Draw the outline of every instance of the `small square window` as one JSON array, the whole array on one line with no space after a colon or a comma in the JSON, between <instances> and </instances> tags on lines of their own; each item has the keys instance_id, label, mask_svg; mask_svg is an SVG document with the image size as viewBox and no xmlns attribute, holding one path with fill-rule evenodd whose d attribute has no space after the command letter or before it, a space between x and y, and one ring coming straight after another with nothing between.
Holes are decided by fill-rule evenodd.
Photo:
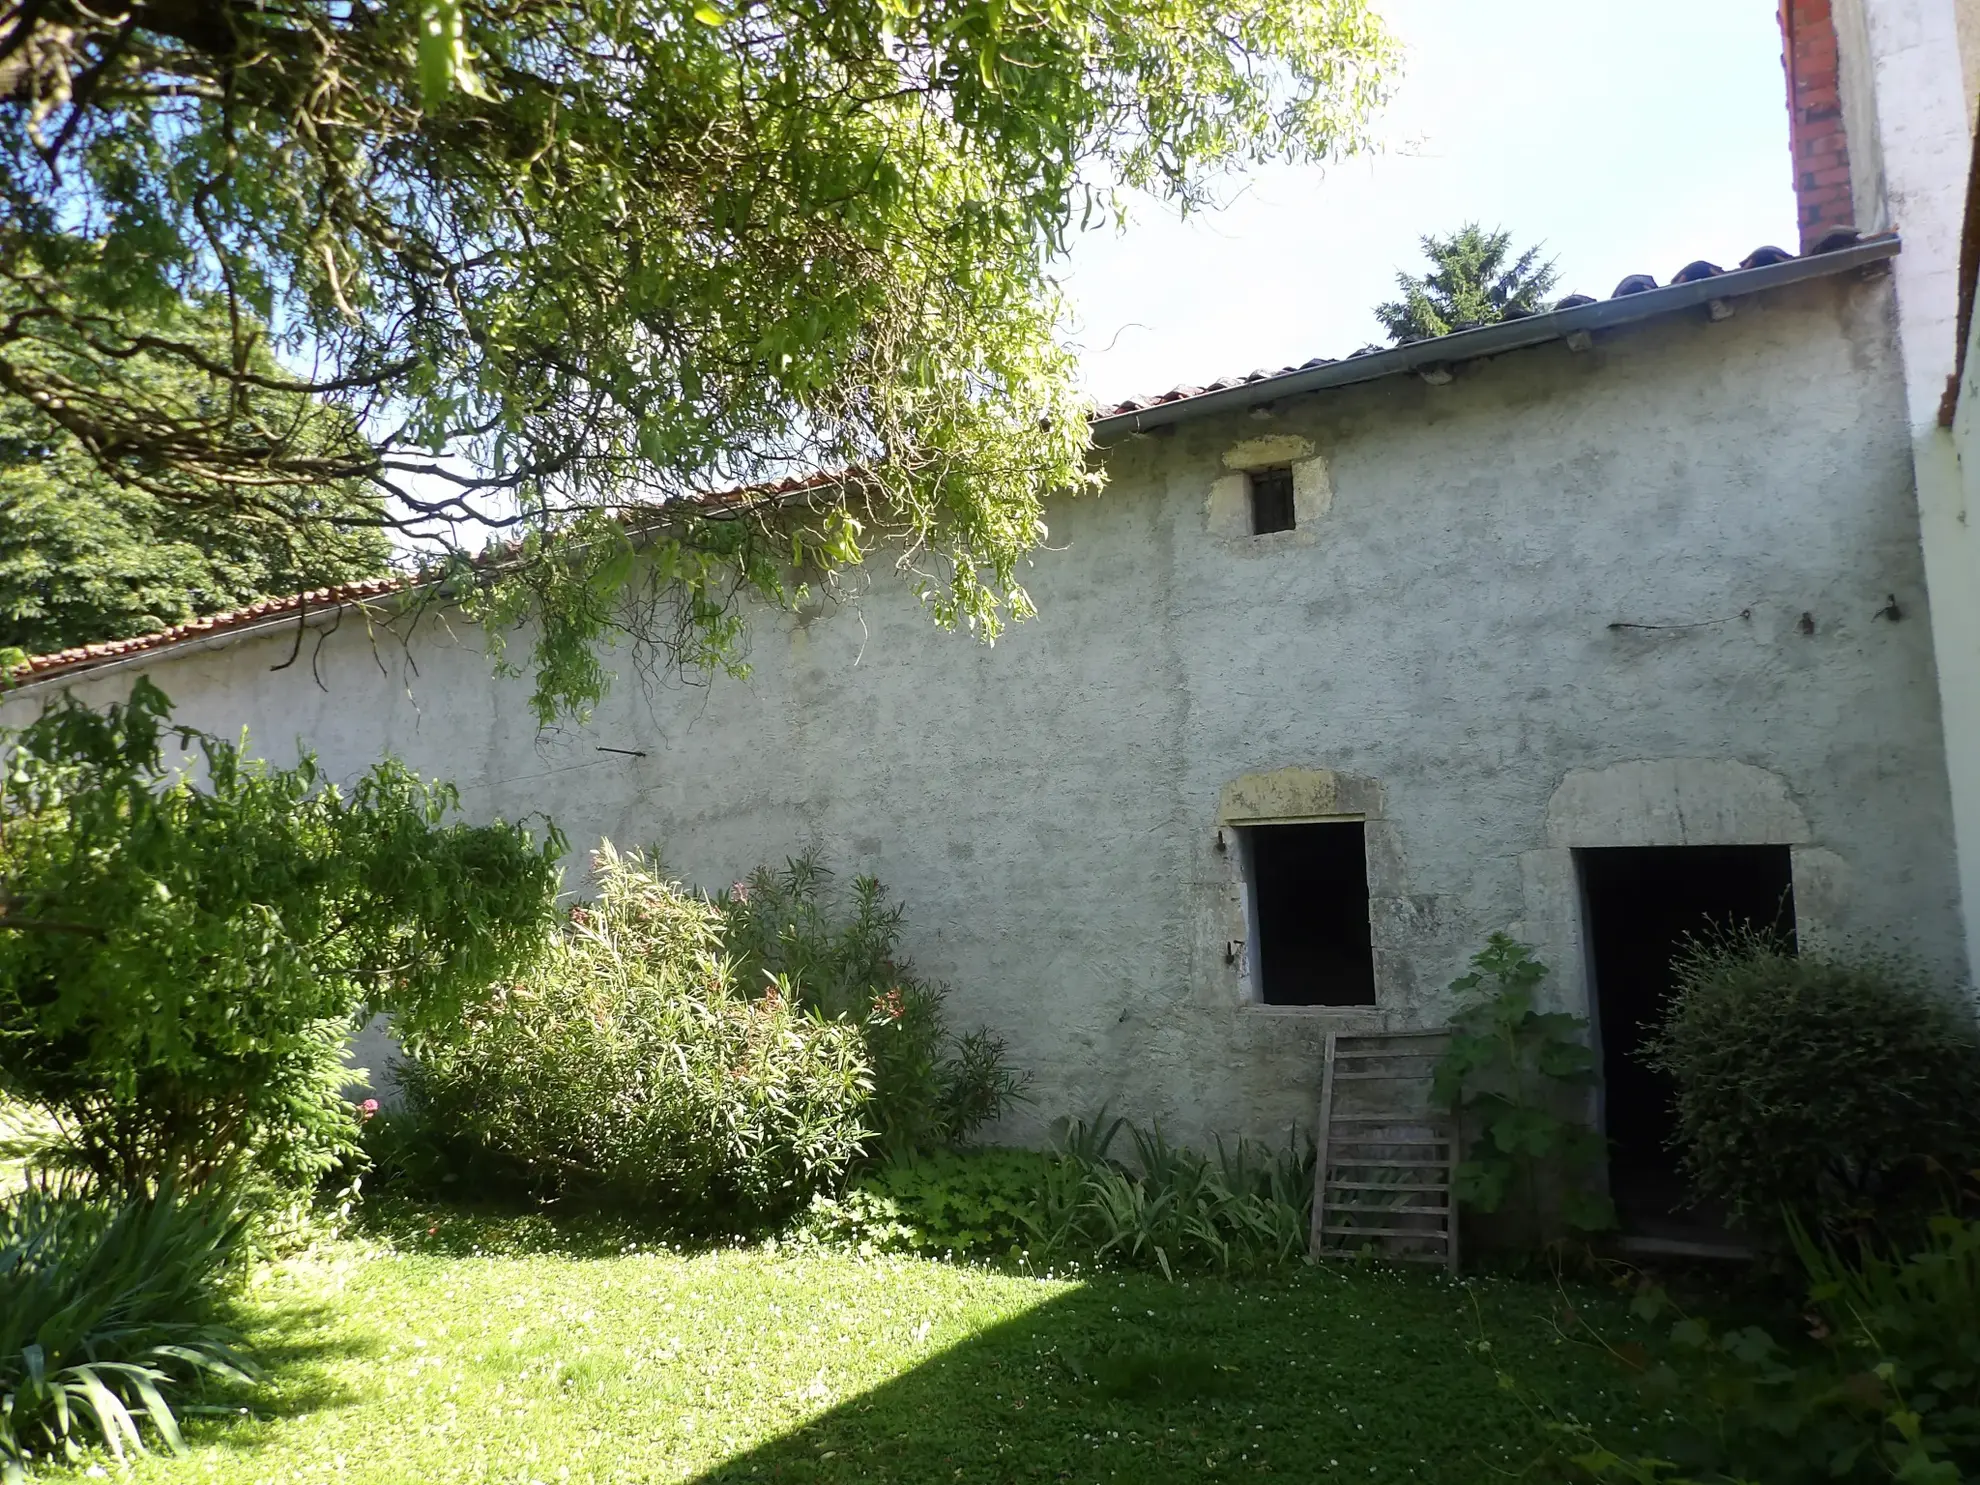
<instances>
[{"instance_id":1,"label":"small square window","mask_svg":"<svg viewBox=\"0 0 1980 1485\"><path fill-rule=\"evenodd\" d=\"M1248 477L1253 534L1266 534L1294 529L1296 523L1292 472L1289 466L1251 471Z\"/></svg>"},{"instance_id":2,"label":"small square window","mask_svg":"<svg viewBox=\"0 0 1980 1485\"><path fill-rule=\"evenodd\" d=\"M1262 1002L1278 1005L1369 1006L1376 1004L1363 822L1348 821L1255 826L1243 833L1256 943L1252 964Z\"/></svg>"}]
</instances>

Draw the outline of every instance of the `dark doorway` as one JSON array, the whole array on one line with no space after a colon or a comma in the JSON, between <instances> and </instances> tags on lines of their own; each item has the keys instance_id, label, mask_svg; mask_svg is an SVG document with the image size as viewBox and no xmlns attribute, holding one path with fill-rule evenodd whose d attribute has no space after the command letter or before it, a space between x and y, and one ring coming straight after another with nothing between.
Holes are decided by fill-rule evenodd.
<instances>
[{"instance_id":1,"label":"dark doorway","mask_svg":"<svg viewBox=\"0 0 1980 1485\"><path fill-rule=\"evenodd\" d=\"M1259 826L1246 829L1247 868L1256 918L1261 999L1270 1004L1355 1006L1376 1004L1363 823L1352 821Z\"/></svg>"},{"instance_id":2,"label":"dark doorway","mask_svg":"<svg viewBox=\"0 0 1980 1485\"><path fill-rule=\"evenodd\" d=\"M1717 1224L1716 1214L1684 1211L1684 1188L1676 1156L1667 1144L1673 1125L1674 1090L1668 1078L1645 1063L1641 1051L1673 992L1673 962L1690 940L1744 928L1771 933L1793 948L1794 922L1790 852L1785 845L1585 849L1577 852L1588 922L1594 983L1593 1011L1603 1060L1605 1129L1610 1145L1611 1191L1627 1231L1645 1233Z\"/></svg>"}]
</instances>

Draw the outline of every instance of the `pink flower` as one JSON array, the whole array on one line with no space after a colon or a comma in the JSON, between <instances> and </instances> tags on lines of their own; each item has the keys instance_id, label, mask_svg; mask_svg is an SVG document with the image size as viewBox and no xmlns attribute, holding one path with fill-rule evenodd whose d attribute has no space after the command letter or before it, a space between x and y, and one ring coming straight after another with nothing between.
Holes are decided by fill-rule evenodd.
<instances>
[{"instance_id":1,"label":"pink flower","mask_svg":"<svg viewBox=\"0 0 1980 1485\"><path fill-rule=\"evenodd\" d=\"M362 1120L369 1120L379 1112L380 1106L378 1100L374 1098L370 1098L363 1101L359 1107Z\"/></svg>"},{"instance_id":2,"label":"pink flower","mask_svg":"<svg viewBox=\"0 0 1980 1485\"><path fill-rule=\"evenodd\" d=\"M733 900L740 903L747 903L749 899L749 888L747 883L743 881L738 881L732 884L731 895Z\"/></svg>"}]
</instances>

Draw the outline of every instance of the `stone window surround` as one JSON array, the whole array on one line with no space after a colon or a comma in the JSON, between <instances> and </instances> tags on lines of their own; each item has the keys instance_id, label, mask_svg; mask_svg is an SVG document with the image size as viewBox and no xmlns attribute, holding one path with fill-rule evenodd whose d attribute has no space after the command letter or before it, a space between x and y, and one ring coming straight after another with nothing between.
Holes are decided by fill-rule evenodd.
<instances>
[{"instance_id":1,"label":"stone window surround","mask_svg":"<svg viewBox=\"0 0 1980 1485\"><path fill-rule=\"evenodd\" d=\"M1332 506L1333 492L1328 465L1310 440L1295 435L1273 434L1239 441L1221 455L1225 473L1210 484L1204 511L1208 534L1238 551L1251 554L1315 544L1317 527ZM1293 482L1294 526L1286 530L1260 534L1253 531L1250 491L1250 473L1278 467L1290 467Z\"/></svg>"},{"instance_id":2,"label":"stone window surround","mask_svg":"<svg viewBox=\"0 0 1980 1485\"><path fill-rule=\"evenodd\" d=\"M1416 945L1403 942L1397 930L1409 921L1411 902L1401 841L1379 780L1322 768L1297 766L1240 775L1222 786L1216 820L1225 887L1223 913L1228 1000L1249 1015L1315 1017L1342 1031L1397 1029L1422 1019L1411 1007L1407 956ZM1514 937L1530 944L1551 971L1541 993L1550 1007L1594 1019L1583 906L1575 851L1600 847L1715 845L1786 845L1790 851L1797 934L1805 944L1835 937L1849 894L1848 865L1836 853L1817 845L1803 812L1780 775L1734 759L1693 757L1633 760L1566 772L1545 810L1545 846L1519 853L1523 916L1504 926ZM1233 830L1247 826L1331 821L1364 823L1376 999L1374 1007L1282 1006L1262 1002L1252 968L1250 896Z\"/></svg>"},{"instance_id":3,"label":"stone window surround","mask_svg":"<svg viewBox=\"0 0 1980 1485\"><path fill-rule=\"evenodd\" d=\"M1238 776L1220 790L1217 827L1227 875L1227 972L1235 981L1233 1000L1247 1014L1323 1019L1331 1028L1345 1031L1382 1029L1403 1010L1397 946L1385 945L1382 924L1397 916L1383 909L1405 893L1402 854L1393 824L1388 820L1382 787L1376 780L1320 768L1290 767ZM1277 1005L1263 1002L1254 966L1255 925L1252 899L1234 832L1248 826L1361 822L1368 875L1376 1002L1373 1006Z\"/></svg>"}]
</instances>

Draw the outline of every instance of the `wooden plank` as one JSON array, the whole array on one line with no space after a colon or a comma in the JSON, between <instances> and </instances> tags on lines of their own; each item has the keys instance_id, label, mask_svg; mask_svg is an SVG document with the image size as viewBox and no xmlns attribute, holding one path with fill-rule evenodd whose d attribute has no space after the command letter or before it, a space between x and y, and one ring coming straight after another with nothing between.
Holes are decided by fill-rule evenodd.
<instances>
[{"instance_id":1,"label":"wooden plank","mask_svg":"<svg viewBox=\"0 0 1980 1485\"><path fill-rule=\"evenodd\" d=\"M1429 1241L1447 1242L1450 1235L1446 1230L1431 1228L1387 1228L1326 1225L1322 1230L1328 1234L1369 1237L1406 1237Z\"/></svg>"},{"instance_id":2,"label":"wooden plank","mask_svg":"<svg viewBox=\"0 0 1980 1485\"><path fill-rule=\"evenodd\" d=\"M1323 1080L1318 1126L1315 1186L1309 1243L1309 1253L1318 1253L1325 1215L1327 1163L1325 1156L1330 1144L1334 1082L1338 1032L1329 1031L1326 1036L1324 1055Z\"/></svg>"},{"instance_id":3,"label":"wooden plank","mask_svg":"<svg viewBox=\"0 0 1980 1485\"><path fill-rule=\"evenodd\" d=\"M1342 1158L1330 1160L1329 1165L1330 1169L1351 1168L1375 1168L1379 1169L1400 1168L1433 1168L1448 1171L1451 1163L1446 1159L1385 1158L1364 1158Z\"/></svg>"},{"instance_id":4,"label":"wooden plank","mask_svg":"<svg viewBox=\"0 0 1980 1485\"><path fill-rule=\"evenodd\" d=\"M1374 1190L1408 1192L1446 1192L1451 1188L1446 1183L1419 1183L1359 1181L1328 1181L1328 1186L1334 1190Z\"/></svg>"},{"instance_id":5,"label":"wooden plank","mask_svg":"<svg viewBox=\"0 0 1980 1485\"><path fill-rule=\"evenodd\" d=\"M1447 1220L1448 1240L1446 1246L1446 1270L1454 1276L1458 1271L1460 1246L1459 1237L1460 1221L1459 1204L1453 1192L1450 1198L1450 1210ZM1447 1179L1454 1184L1456 1152L1453 1148Z\"/></svg>"},{"instance_id":6,"label":"wooden plank","mask_svg":"<svg viewBox=\"0 0 1980 1485\"><path fill-rule=\"evenodd\" d=\"M1331 1123L1344 1123L1390 1125L1443 1130L1449 1127L1443 1119L1431 1116L1401 1112L1378 1114L1334 1114Z\"/></svg>"},{"instance_id":7,"label":"wooden plank","mask_svg":"<svg viewBox=\"0 0 1980 1485\"><path fill-rule=\"evenodd\" d=\"M1335 1215L1348 1214L1398 1214L1448 1216L1451 1210L1449 1206L1428 1205L1335 1203L1332 1210Z\"/></svg>"}]
</instances>

